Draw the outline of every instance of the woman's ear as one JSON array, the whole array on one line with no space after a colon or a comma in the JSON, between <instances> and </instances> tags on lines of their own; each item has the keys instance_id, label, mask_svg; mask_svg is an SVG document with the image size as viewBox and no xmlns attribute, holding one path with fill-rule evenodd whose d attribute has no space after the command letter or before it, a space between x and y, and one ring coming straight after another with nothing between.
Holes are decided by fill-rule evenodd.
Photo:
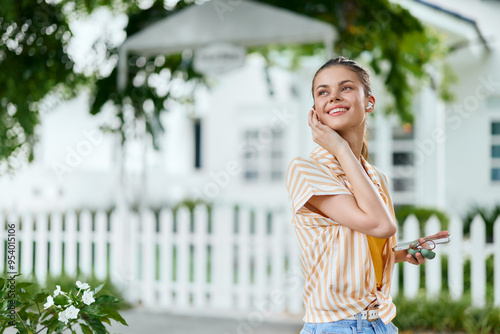
<instances>
[{"instance_id":1,"label":"woman's ear","mask_svg":"<svg viewBox=\"0 0 500 334\"><path fill-rule=\"evenodd\" d=\"M371 94L368 98L368 101L366 109L367 112L373 112L375 107L375 97L372 95Z\"/></svg>"}]
</instances>

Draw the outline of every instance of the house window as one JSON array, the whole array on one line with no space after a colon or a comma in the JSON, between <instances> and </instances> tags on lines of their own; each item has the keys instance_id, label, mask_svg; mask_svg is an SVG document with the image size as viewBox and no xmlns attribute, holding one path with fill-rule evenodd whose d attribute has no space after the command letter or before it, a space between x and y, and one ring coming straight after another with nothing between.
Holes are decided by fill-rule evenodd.
<instances>
[{"instance_id":1,"label":"house window","mask_svg":"<svg viewBox=\"0 0 500 334\"><path fill-rule=\"evenodd\" d=\"M396 166L412 166L413 164L413 154L410 152L394 152L393 155L393 165Z\"/></svg>"},{"instance_id":2,"label":"house window","mask_svg":"<svg viewBox=\"0 0 500 334\"><path fill-rule=\"evenodd\" d=\"M201 121L202 120L198 119L194 121L194 156L195 154L194 159L195 168L198 169L202 167L202 158L201 154L202 150L202 143L201 139L202 133L202 126Z\"/></svg>"},{"instance_id":3,"label":"house window","mask_svg":"<svg viewBox=\"0 0 500 334\"><path fill-rule=\"evenodd\" d=\"M500 158L500 145L492 145L491 153L491 157L494 158Z\"/></svg>"},{"instance_id":4,"label":"house window","mask_svg":"<svg viewBox=\"0 0 500 334\"><path fill-rule=\"evenodd\" d=\"M496 120L491 123L491 177L491 181L498 182L500 183L500 120Z\"/></svg>"},{"instance_id":5,"label":"house window","mask_svg":"<svg viewBox=\"0 0 500 334\"><path fill-rule=\"evenodd\" d=\"M491 173L491 180L494 181L500 181L500 168L492 168Z\"/></svg>"},{"instance_id":6,"label":"house window","mask_svg":"<svg viewBox=\"0 0 500 334\"><path fill-rule=\"evenodd\" d=\"M283 152L284 146L283 130L279 129L272 129L266 128L261 130L246 130L244 136L244 148L243 153L244 179L249 182L262 181L267 181L278 182L284 179L284 167L283 162L284 156Z\"/></svg>"},{"instance_id":7,"label":"house window","mask_svg":"<svg viewBox=\"0 0 500 334\"><path fill-rule=\"evenodd\" d=\"M399 124L392 127L392 145L393 149L392 154L392 170L393 174L391 186L394 193L394 200L396 204L407 203L415 200L415 179L416 171L414 151L415 130L413 125L407 123L405 124Z\"/></svg>"},{"instance_id":8,"label":"house window","mask_svg":"<svg viewBox=\"0 0 500 334\"><path fill-rule=\"evenodd\" d=\"M270 152L271 172L270 176L271 180L275 181L279 181L284 178L283 161L283 149L284 145L283 140L283 131L280 129L274 129L271 133L271 148Z\"/></svg>"},{"instance_id":9,"label":"house window","mask_svg":"<svg viewBox=\"0 0 500 334\"><path fill-rule=\"evenodd\" d=\"M257 180L259 175L258 168L259 170L259 154L258 145L259 131L246 131L244 140L245 142L245 148L243 157L244 163L244 178L249 181Z\"/></svg>"},{"instance_id":10,"label":"house window","mask_svg":"<svg viewBox=\"0 0 500 334\"><path fill-rule=\"evenodd\" d=\"M393 180L393 187L394 191L403 192L407 192L414 191L414 179L404 178L396 178L394 179Z\"/></svg>"}]
</instances>

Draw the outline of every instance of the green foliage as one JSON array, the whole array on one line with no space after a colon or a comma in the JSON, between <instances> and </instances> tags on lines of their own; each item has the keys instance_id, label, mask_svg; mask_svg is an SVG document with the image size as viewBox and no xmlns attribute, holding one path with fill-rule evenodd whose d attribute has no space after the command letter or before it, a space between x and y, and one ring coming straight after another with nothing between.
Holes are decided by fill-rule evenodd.
<instances>
[{"instance_id":1,"label":"green foliage","mask_svg":"<svg viewBox=\"0 0 500 334\"><path fill-rule=\"evenodd\" d=\"M6 170L11 170L20 161L33 159L32 148L37 139L36 128L40 120L40 102L48 95L53 94L56 100L77 95L79 87L92 87L91 114L97 114L106 106L113 107L118 122L106 130L118 132L122 135L122 140L139 136L150 138L154 147L158 147L157 136L163 132L159 114L168 110L171 102L192 103L192 93L199 84L205 84L204 77L192 69L193 54L160 55L147 58L136 55L129 55L127 85L122 91L117 88L117 68L104 74L97 70L88 77L74 72L73 63L67 53L67 48L71 35L67 23L87 15L104 6L115 12L127 14L129 18L125 33L130 36L158 20L169 16L184 8L195 4L189 0L181 0L172 8L165 8L163 0L155 0L149 8L142 10L140 0L64 0L51 2L32 0L3 0L0 9L0 105L0 174ZM394 106L385 111L399 115L403 122L411 122L413 118L411 107L413 96L423 80L428 80L431 70L430 64L442 58L447 52L435 33L426 28L406 10L386 0L338 0L334 1L316 0L303 1L275 0L260 1L328 22L337 30L336 53L352 58L363 58L385 82L385 87L393 98ZM272 47L260 50L267 55L272 48L288 49L294 55L292 65L296 67L301 56L313 55L322 52L320 44ZM117 59L117 48L100 39L95 47L106 49L106 61L111 64ZM167 82L166 86L183 84L190 92L182 96L177 95L168 88L156 86L155 81ZM441 97L451 98L446 80L442 80L444 84L439 86ZM445 77L450 77L449 72L445 72Z\"/></svg>"},{"instance_id":2,"label":"green foliage","mask_svg":"<svg viewBox=\"0 0 500 334\"><path fill-rule=\"evenodd\" d=\"M115 296L123 300L117 304L117 309L126 309L131 307L131 305L125 301L123 299L122 291L108 278L103 281L103 280L98 279L94 276L77 276L80 278L72 277L64 274L62 275L54 276L48 275L45 282L44 287L46 290L51 291L55 290L57 285L59 285L63 291L69 291L73 288L75 283L78 279L82 280L86 282L92 286L99 286L104 284L101 292L102 294ZM43 287L35 280L32 281L37 290L42 290Z\"/></svg>"},{"instance_id":3,"label":"green foliage","mask_svg":"<svg viewBox=\"0 0 500 334\"><path fill-rule=\"evenodd\" d=\"M460 332L484 334L491 333L497 333L500 326L500 309L491 307L479 309L470 306L470 297L467 296L457 301L452 300L448 294L444 293L434 299L429 299L423 294L414 299L406 299L400 295L394 299L397 309L397 314L393 322L402 332L407 331L412 333L423 330L430 330L438 332Z\"/></svg>"},{"instance_id":4,"label":"green foliage","mask_svg":"<svg viewBox=\"0 0 500 334\"><path fill-rule=\"evenodd\" d=\"M185 198L174 206L173 211L177 212L178 209L182 207L186 207L191 213L192 214L193 213L195 208L201 205L206 206L209 211L211 208L211 203L210 203L203 199Z\"/></svg>"},{"instance_id":5,"label":"green foliage","mask_svg":"<svg viewBox=\"0 0 500 334\"><path fill-rule=\"evenodd\" d=\"M470 227L472 222L476 215L480 215L485 222L486 230L486 237L488 242L493 242L493 232L494 224L496 220L500 215L500 204L496 204L496 205L490 208L483 206L475 205L470 208L466 213L462 219L463 223L464 233L466 236L470 235Z\"/></svg>"},{"instance_id":6,"label":"green foliage","mask_svg":"<svg viewBox=\"0 0 500 334\"><path fill-rule=\"evenodd\" d=\"M412 103L414 95L424 80L429 80L432 73L435 69L431 69L429 65L442 58L449 52L436 33L425 26L405 9L387 0L346 0L328 1L320 0L300 1L278 0L260 0L267 3L303 14L331 23L338 33L335 46L335 53L354 59L361 57L369 59L369 64L376 74L382 76L387 90L393 98L394 105L386 110L386 114L397 114L403 123L413 123ZM438 84L441 95L447 98L452 97L449 91L449 82L443 81L443 85ZM449 68L441 68L448 79L452 77Z\"/></svg>"},{"instance_id":7,"label":"green foliage","mask_svg":"<svg viewBox=\"0 0 500 334\"><path fill-rule=\"evenodd\" d=\"M188 54L175 54L167 56L160 54L147 58L142 56L131 54L128 58L126 86L121 89L117 86L117 80L118 70L116 66L108 77L97 77L94 88L94 97L91 103L91 114L98 114L106 106L113 105L118 122L114 128L107 129L107 130L121 133L123 143L127 137L142 136L149 133L154 148L160 148L157 139L164 131L160 119L161 112L168 111L171 102L192 103L193 99L192 95L197 86L204 83L203 76L194 71L192 64L194 58ZM170 15L187 6L186 2L180 1L172 10L166 10L163 5L163 1L155 1L151 7L145 10L131 9L129 13L129 20L126 31L127 36L131 36L153 23ZM182 84L186 87L190 87L190 92L185 95L179 95L172 92L169 87ZM118 48L108 48L108 58L118 57ZM162 80L162 88L154 83Z\"/></svg>"},{"instance_id":8,"label":"green foliage","mask_svg":"<svg viewBox=\"0 0 500 334\"><path fill-rule=\"evenodd\" d=\"M0 278L0 334L8 327L15 327L19 333L25 334L38 333L61 333L65 331L76 333L74 327L79 327L85 333L109 333L102 322L110 323L111 319L126 326L127 324L117 310L122 299L103 293L104 283L93 289L86 283L76 282L66 289L59 285L50 289L50 283L42 290L38 284L27 282L19 282L16 275L8 279Z\"/></svg>"},{"instance_id":9,"label":"green foliage","mask_svg":"<svg viewBox=\"0 0 500 334\"><path fill-rule=\"evenodd\" d=\"M444 212L440 210L433 208L420 207L412 205L403 205L395 208L395 215L398 222L400 228L402 228L404 223L408 216L412 214L416 216L416 217L419 222L420 231L421 235L424 235L425 224L429 218L433 215L437 217L440 222L441 226L441 230L447 230L449 223L449 219L448 215Z\"/></svg>"},{"instance_id":10,"label":"green foliage","mask_svg":"<svg viewBox=\"0 0 500 334\"><path fill-rule=\"evenodd\" d=\"M471 264L470 259L465 260L463 269L464 279L464 296L458 301L452 300L449 295L448 282L448 256L442 256L442 285L441 294L434 299L425 298L425 264L420 266L420 296L411 300L404 298L402 286L394 301L397 308L397 315L394 321L401 331L415 332L421 330L430 330L438 332L453 332L464 331L468 333L493 333L500 328L500 309L491 307L494 301L494 284L493 280L494 268L494 259L492 255L486 259L486 306L483 310L471 307ZM399 280L403 281L404 263L399 263Z\"/></svg>"},{"instance_id":11,"label":"green foliage","mask_svg":"<svg viewBox=\"0 0 500 334\"><path fill-rule=\"evenodd\" d=\"M49 4L44 2L9 0L3 0L0 10L0 77L0 159L3 163L0 167L3 171L8 170L23 161L33 159L32 147L37 139L35 129L39 122L39 108L38 103L46 94L55 89L61 88L60 83L72 88L78 82L77 77L72 71L73 64L66 52L67 44L71 36L70 30L59 5Z\"/></svg>"}]
</instances>

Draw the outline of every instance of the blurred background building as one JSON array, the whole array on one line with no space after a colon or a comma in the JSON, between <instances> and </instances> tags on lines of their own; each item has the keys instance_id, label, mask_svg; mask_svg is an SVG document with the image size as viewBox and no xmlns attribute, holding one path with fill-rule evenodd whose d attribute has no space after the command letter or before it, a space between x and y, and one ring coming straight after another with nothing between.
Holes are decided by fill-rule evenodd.
<instances>
[{"instance_id":1,"label":"blurred background building","mask_svg":"<svg viewBox=\"0 0 500 334\"><path fill-rule=\"evenodd\" d=\"M263 58L256 54L249 54L236 42L227 40L225 36L212 35L212 41L219 40L235 48L240 62L221 70L212 62L214 86L209 89L198 89L194 104L173 106L161 119L166 131L159 141L160 150L155 150L139 140L127 143L127 156L124 167L132 185L127 196L131 203L141 202L147 206L171 205L186 199L202 198L209 201L245 203L272 206L288 206L284 182L288 162L295 156L308 154L314 147L307 124L306 115L312 104L310 89L313 73L327 59L320 57L312 57L294 72L275 66L267 70ZM378 104L369 125L371 161L390 176L395 205L411 204L436 207L445 211L461 212L472 203L493 204L500 201L500 58L498 51L499 34L496 19L500 11L499 3L492 1L424 1L402 0L396 2L409 9L412 14L444 35L446 42L453 50L445 61L455 70L459 81L451 87L457 98L454 102L444 103L433 85L425 86L414 101L415 121L414 125L402 124L394 117L385 117L383 111L388 98L382 84L376 77L372 85ZM5 177L0 180L1 206L5 208L88 208L103 209L115 206L120 187L120 160L117 152L119 143L114 135L99 132L100 127L106 119L105 113L95 117L88 113L87 96L81 96L71 101L59 104L43 115L35 162L12 177ZM140 38L132 36L125 44L138 49L143 42L145 53L153 46L163 47L158 39L159 29L177 18L170 17L141 32ZM281 14L280 20L308 20L268 6L254 5L269 15ZM170 43L184 46L186 37L203 42L204 36L194 36L196 30L187 30L189 37L180 34L171 36ZM228 20L238 20L237 15L245 15L236 8ZM202 14L192 10L193 19ZM219 52L235 52L219 47ZM310 21L320 28L320 21ZM294 25L286 22L286 30Z\"/></svg>"}]
</instances>

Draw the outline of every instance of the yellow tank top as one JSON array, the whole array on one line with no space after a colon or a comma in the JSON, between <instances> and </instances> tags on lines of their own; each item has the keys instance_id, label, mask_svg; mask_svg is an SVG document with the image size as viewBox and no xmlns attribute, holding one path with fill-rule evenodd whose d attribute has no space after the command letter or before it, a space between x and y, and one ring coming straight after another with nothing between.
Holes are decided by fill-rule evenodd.
<instances>
[{"instance_id":1,"label":"yellow tank top","mask_svg":"<svg viewBox=\"0 0 500 334\"><path fill-rule=\"evenodd\" d=\"M371 236L367 236L369 246L375 270L375 274L376 278L377 288L379 288L382 286L383 266L383 260L382 256L384 247L387 239L381 239Z\"/></svg>"}]
</instances>

